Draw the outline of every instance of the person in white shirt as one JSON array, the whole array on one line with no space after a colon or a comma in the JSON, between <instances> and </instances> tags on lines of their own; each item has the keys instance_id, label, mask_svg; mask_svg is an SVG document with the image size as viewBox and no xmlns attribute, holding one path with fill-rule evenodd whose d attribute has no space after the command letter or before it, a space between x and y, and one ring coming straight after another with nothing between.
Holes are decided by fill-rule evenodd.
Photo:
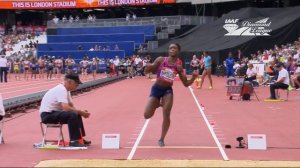
<instances>
[{"instance_id":1,"label":"person in white shirt","mask_svg":"<svg viewBox=\"0 0 300 168\"><path fill-rule=\"evenodd\" d=\"M72 23L73 23L74 18L73 17L71 14L69 17L69 22Z\"/></svg>"},{"instance_id":2,"label":"person in white shirt","mask_svg":"<svg viewBox=\"0 0 300 168\"><path fill-rule=\"evenodd\" d=\"M290 82L289 74L287 70L284 68L283 63L280 62L276 64L275 67L276 68L279 70L279 74L276 82L275 83L270 85L270 93L271 95L269 99L276 99L275 90L276 89L288 89Z\"/></svg>"},{"instance_id":3,"label":"person in white shirt","mask_svg":"<svg viewBox=\"0 0 300 168\"><path fill-rule=\"evenodd\" d=\"M137 17L135 13L133 13L132 16L133 20L135 21Z\"/></svg>"},{"instance_id":4,"label":"person in white shirt","mask_svg":"<svg viewBox=\"0 0 300 168\"><path fill-rule=\"evenodd\" d=\"M257 72L253 65L254 64L249 63L251 64L248 64L248 68L246 72L246 76L245 81L247 81L251 82L256 79Z\"/></svg>"},{"instance_id":5,"label":"person in white shirt","mask_svg":"<svg viewBox=\"0 0 300 168\"><path fill-rule=\"evenodd\" d=\"M113 61L115 69L116 75L118 76L119 75L119 71L120 61L118 57L117 55Z\"/></svg>"},{"instance_id":6,"label":"person in white shirt","mask_svg":"<svg viewBox=\"0 0 300 168\"><path fill-rule=\"evenodd\" d=\"M55 24L58 24L59 18L56 17L58 16L54 16L53 21Z\"/></svg>"},{"instance_id":7,"label":"person in white shirt","mask_svg":"<svg viewBox=\"0 0 300 168\"><path fill-rule=\"evenodd\" d=\"M41 119L43 123L59 123L68 124L70 142L69 146L78 147L84 147L87 145L91 144L91 142L83 139L83 143L80 143L81 138L85 136L85 132L82 120L82 117L89 118L90 114L87 110L80 110L76 108L72 102L70 91L75 91L78 86L81 82L77 74L66 74L63 85L62 83L49 90L46 93L42 99L40 108L39 112L40 112Z\"/></svg>"},{"instance_id":8,"label":"person in white shirt","mask_svg":"<svg viewBox=\"0 0 300 168\"><path fill-rule=\"evenodd\" d=\"M67 17L64 15L62 19L62 22L67 22Z\"/></svg>"},{"instance_id":9,"label":"person in white shirt","mask_svg":"<svg viewBox=\"0 0 300 168\"><path fill-rule=\"evenodd\" d=\"M2 84L3 80L5 82L7 82L7 62L8 62L4 55L2 55L0 59L0 81Z\"/></svg>"}]
</instances>

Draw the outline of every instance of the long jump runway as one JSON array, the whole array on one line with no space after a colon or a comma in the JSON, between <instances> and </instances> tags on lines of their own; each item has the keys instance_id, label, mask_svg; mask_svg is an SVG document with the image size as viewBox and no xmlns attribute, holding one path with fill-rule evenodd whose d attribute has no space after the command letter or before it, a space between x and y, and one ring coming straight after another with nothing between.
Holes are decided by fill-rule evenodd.
<instances>
[{"instance_id":1,"label":"long jump runway","mask_svg":"<svg viewBox=\"0 0 300 168\"><path fill-rule=\"evenodd\" d=\"M146 121L143 117L143 113L144 107L147 102L150 90L153 83L151 80L143 78L135 78L135 79L118 82L78 96L74 97L74 103L79 108L88 110L91 114L90 118L84 120L87 134L86 138L92 140L92 144L88 150L71 151L65 150L42 150L33 148L33 143L37 143L41 141L41 131L39 125L40 120L38 111L33 109L24 114L16 114L14 118L5 123L5 145L0 145L1 151L1 166L32 166L43 160L80 159L166 159L222 159L220 152L210 133L188 88L185 88L180 82L176 82L174 86L174 104L171 116L172 123L166 139L166 148L158 148L157 143L161 131L162 113L161 109L157 109L155 116L149 120L139 144L134 148L141 131L145 126ZM120 145L122 149L116 150L107 150L101 149L101 135L104 133L119 133L121 137ZM57 131L49 132L48 136L57 137ZM64 130L65 138L68 139L68 134L67 127L64 125Z\"/></svg>"},{"instance_id":2,"label":"long jump runway","mask_svg":"<svg viewBox=\"0 0 300 168\"><path fill-rule=\"evenodd\" d=\"M84 120L87 135L86 139L92 140L92 145L86 150L48 150L34 149L32 144L41 142L42 138L39 125L40 119L38 110L32 109L24 113L15 114L12 118L7 118L4 127L4 136L6 144L0 146L0 159L2 167L31 167L45 160L53 160L49 166L53 166L59 162L54 160L79 159L85 162L92 159L107 160L232 160L279 160L296 161L300 160L300 149L298 144L300 137L296 134L299 114L297 92L290 93L289 101L275 104L254 100L247 102L227 99L224 78L214 78L215 85L213 90L208 90L206 82L202 90L196 90L193 85L190 89L185 87L178 80L173 85L174 95L174 103L171 115L171 125L165 140L166 147L162 148L158 147L157 142L160 136L162 120L162 109L158 108L153 117L147 121L143 117L143 111L148 98L153 81L140 77L136 78L125 80L105 86L89 92L74 96L73 100L76 107L87 110L91 113L91 117ZM235 149L237 143L235 139L238 135L246 137L247 133L266 133L269 147L267 151L252 151L245 149ZM107 150L101 148L101 136L105 133L117 133L121 135L120 150ZM267 97L268 88L261 87L256 90L259 98ZM49 137L57 137L57 130L47 132ZM66 124L64 130L65 139L69 140ZM225 144L230 144L233 149L224 149ZM289 111L288 115L282 112L282 108Z\"/></svg>"}]
</instances>

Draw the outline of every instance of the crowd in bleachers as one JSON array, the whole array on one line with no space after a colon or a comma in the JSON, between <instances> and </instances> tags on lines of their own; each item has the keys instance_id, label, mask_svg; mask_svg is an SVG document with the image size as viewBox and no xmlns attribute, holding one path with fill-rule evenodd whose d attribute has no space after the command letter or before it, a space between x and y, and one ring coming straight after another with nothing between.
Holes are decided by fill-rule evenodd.
<instances>
[{"instance_id":1,"label":"crowd in bleachers","mask_svg":"<svg viewBox=\"0 0 300 168\"><path fill-rule=\"evenodd\" d=\"M283 63L284 67L288 72L291 78L290 89L298 89L300 86L299 84L300 80L300 37L298 40L288 44L279 46L275 44L272 49L268 49L251 54L250 57L236 57L237 61L233 64L235 65L230 65L229 57L224 63L227 73L227 78L230 78L230 76L246 76L246 78L251 76L250 72L254 78L255 84L259 85L265 85L273 82L271 80L275 80L278 72L274 66L278 63ZM263 75L258 73L259 68L251 68L257 64L263 64ZM234 71L234 75L228 74L232 66Z\"/></svg>"},{"instance_id":2,"label":"crowd in bleachers","mask_svg":"<svg viewBox=\"0 0 300 168\"><path fill-rule=\"evenodd\" d=\"M35 35L34 33L16 32L16 31L7 35L0 35L0 53L1 55L5 55L13 59L18 57L19 58L31 56L36 56L36 48L38 43L37 39L36 41L33 41L35 37ZM27 41L25 40L30 40L30 42L29 43L22 46L20 50L14 50L15 45L23 41Z\"/></svg>"},{"instance_id":3,"label":"crowd in bleachers","mask_svg":"<svg viewBox=\"0 0 300 168\"><path fill-rule=\"evenodd\" d=\"M74 20L74 17L71 15L70 14L68 18L65 14L60 20L57 16L54 16L52 20L54 24L57 24L61 22L62 23L75 23L79 22L80 18L78 15L76 15ZM92 23L96 21L96 16L94 15L89 14L87 17L87 23Z\"/></svg>"}]
</instances>

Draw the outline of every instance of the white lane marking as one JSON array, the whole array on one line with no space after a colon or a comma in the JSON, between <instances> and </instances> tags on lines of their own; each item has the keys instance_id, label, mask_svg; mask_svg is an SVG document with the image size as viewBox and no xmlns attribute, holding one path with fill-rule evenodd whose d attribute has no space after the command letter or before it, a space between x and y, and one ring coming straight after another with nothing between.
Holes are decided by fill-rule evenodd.
<instances>
[{"instance_id":1,"label":"white lane marking","mask_svg":"<svg viewBox=\"0 0 300 168\"><path fill-rule=\"evenodd\" d=\"M229 160L225 152L220 143L220 142L217 137L215 133L206 116L197 99L191 87L189 85L189 89L199 110L199 111L201 114L211 134L215 142L216 143L223 158L223 160L227 161Z\"/></svg>"},{"instance_id":2,"label":"white lane marking","mask_svg":"<svg viewBox=\"0 0 300 168\"><path fill-rule=\"evenodd\" d=\"M127 160L132 160L133 157L139 144L141 139L143 136L148 125L150 121L150 119L147 119L147 121L146 119L143 127L137 139L136 140L134 145L128 157L127 156Z\"/></svg>"}]
</instances>

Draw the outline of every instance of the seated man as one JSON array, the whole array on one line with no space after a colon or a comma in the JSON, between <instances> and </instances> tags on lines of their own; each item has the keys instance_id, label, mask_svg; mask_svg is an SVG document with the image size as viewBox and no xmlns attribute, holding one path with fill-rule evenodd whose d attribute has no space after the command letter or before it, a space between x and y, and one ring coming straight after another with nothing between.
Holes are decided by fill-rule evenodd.
<instances>
[{"instance_id":1,"label":"seated man","mask_svg":"<svg viewBox=\"0 0 300 168\"><path fill-rule=\"evenodd\" d=\"M70 91L76 90L77 86L82 83L81 82L77 74L67 74L65 77L64 82L47 91L42 100L40 108L40 115L43 123L57 123L59 122L64 124L68 124L70 142L69 146L76 147L84 147L92 143L90 141L84 140L84 144L80 143L81 136L85 136L84 126L81 117L88 118L91 114L86 111L80 110L74 107L71 97Z\"/></svg>"},{"instance_id":2,"label":"seated man","mask_svg":"<svg viewBox=\"0 0 300 168\"><path fill-rule=\"evenodd\" d=\"M289 75L287 70L284 68L283 63L280 62L276 64L275 67L276 68L279 70L279 74L277 79L278 80L274 82L276 83L271 84L270 87L270 93L271 95L269 99L276 99L275 90L276 89L288 89L290 81Z\"/></svg>"}]
</instances>

